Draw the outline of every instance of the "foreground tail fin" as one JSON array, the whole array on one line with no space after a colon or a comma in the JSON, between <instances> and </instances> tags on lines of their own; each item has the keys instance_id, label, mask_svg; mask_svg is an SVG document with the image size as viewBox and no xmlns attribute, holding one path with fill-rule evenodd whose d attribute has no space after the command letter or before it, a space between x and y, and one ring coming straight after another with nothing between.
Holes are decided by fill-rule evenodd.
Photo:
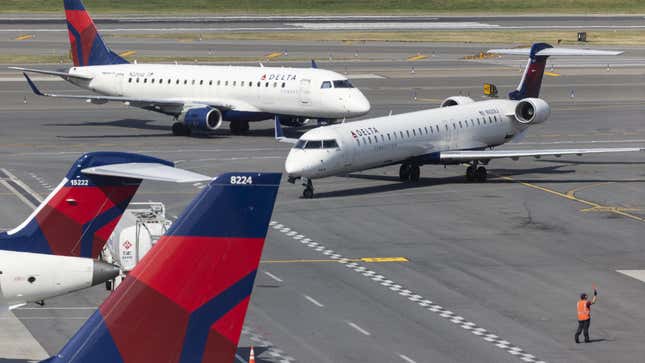
<instances>
[{"instance_id":1,"label":"foreground tail fin","mask_svg":"<svg viewBox=\"0 0 645 363\"><path fill-rule=\"evenodd\" d=\"M128 62L109 49L98 32L92 18L85 9L81 0L64 0L64 5L67 22L72 58L75 66L86 66L116 64L123 64Z\"/></svg>"},{"instance_id":2,"label":"foreground tail fin","mask_svg":"<svg viewBox=\"0 0 645 363\"><path fill-rule=\"evenodd\" d=\"M280 174L232 173L218 176L195 198L169 230L135 268L117 290L107 299L57 355L47 362L233 362L261 255L280 180Z\"/></svg>"},{"instance_id":3,"label":"foreground tail fin","mask_svg":"<svg viewBox=\"0 0 645 363\"><path fill-rule=\"evenodd\" d=\"M529 48L495 49L488 50L486 53L508 55L528 55L529 59L522 78L516 90L509 93L509 98L513 100L519 100L525 98L538 98L546 64L546 61L549 56L614 56L624 53L620 51L593 50L570 48L555 48L548 44L544 43L535 43Z\"/></svg>"},{"instance_id":4,"label":"foreground tail fin","mask_svg":"<svg viewBox=\"0 0 645 363\"><path fill-rule=\"evenodd\" d=\"M86 154L77 160L60 183L23 224L7 232L0 233L0 249L37 253L96 258L117 224L124 211L137 191L142 179L164 180L159 173L159 168L172 176L192 173L171 168L174 164L167 161L143 155L117 152L96 152Z\"/></svg>"}]
</instances>

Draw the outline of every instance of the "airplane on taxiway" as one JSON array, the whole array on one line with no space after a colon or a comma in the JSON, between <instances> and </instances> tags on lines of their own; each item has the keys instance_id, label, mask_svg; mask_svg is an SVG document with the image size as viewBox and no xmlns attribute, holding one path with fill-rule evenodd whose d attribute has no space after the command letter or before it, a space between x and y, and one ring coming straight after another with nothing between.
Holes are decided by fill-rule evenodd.
<instances>
[{"instance_id":1,"label":"airplane on taxiway","mask_svg":"<svg viewBox=\"0 0 645 363\"><path fill-rule=\"evenodd\" d=\"M33 302L43 302L43 300L106 282L119 275L120 271L116 266L96 260L137 190L142 179L186 183L210 180L210 177L175 168L172 162L143 155L117 152L96 152L83 155L73 165L61 182L21 225L9 231L0 233L0 313Z\"/></svg>"},{"instance_id":2,"label":"airplane on taxiway","mask_svg":"<svg viewBox=\"0 0 645 363\"><path fill-rule=\"evenodd\" d=\"M281 178L280 173L227 173L214 178L193 201L152 249L130 273L120 287L112 293L59 352L45 361L49 363L90 362L104 363L125 362L232 362L236 360L237 347L243 326Z\"/></svg>"},{"instance_id":3,"label":"airplane on taxiway","mask_svg":"<svg viewBox=\"0 0 645 363\"><path fill-rule=\"evenodd\" d=\"M466 180L484 182L488 176L485 166L493 159L502 158L538 157L549 155L557 156L575 154L643 151L643 148L589 148L567 149L493 149L498 146L519 139L530 126L545 122L550 116L551 109L547 102L538 98L547 58L555 55L572 56L618 55L622 52L556 48L544 43L536 43L531 48L490 50L489 53L518 55L528 55L529 59L518 88L509 94L509 99L493 99L477 102L469 97L457 96L446 98L439 108L320 127L307 131L298 139L286 139L278 122L275 126L278 141L295 143L284 164L290 183L302 178L304 188L303 197L312 199L314 192L312 179L316 179L386 166L400 164L399 175L402 181L418 181L420 177L420 166L428 164L469 164L466 170Z\"/></svg>"},{"instance_id":4,"label":"airplane on taxiway","mask_svg":"<svg viewBox=\"0 0 645 363\"><path fill-rule=\"evenodd\" d=\"M249 131L249 122L265 120L276 117L286 126L300 126L310 119L327 122L363 115L370 111L370 104L360 90L356 89L346 77L329 70L318 69L313 60L311 68L185 65L169 64L131 64L107 47L80 0L64 0L64 4L74 67L60 71L54 71L16 67L9 67L21 71L58 76L79 87L96 92L101 95L74 95L50 94L39 91L25 73L30 86L36 95L84 100L96 104L119 102L132 106L173 116L176 120L172 127L173 135L189 135L192 131L211 132L221 127L223 121L230 121L230 129L235 135Z\"/></svg>"}]
</instances>

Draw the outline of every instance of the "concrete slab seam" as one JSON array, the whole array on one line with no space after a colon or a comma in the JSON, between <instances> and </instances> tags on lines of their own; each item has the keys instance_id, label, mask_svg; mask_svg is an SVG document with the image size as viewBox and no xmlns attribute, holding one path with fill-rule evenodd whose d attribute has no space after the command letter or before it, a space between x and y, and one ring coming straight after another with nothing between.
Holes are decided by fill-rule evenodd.
<instances>
[{"instance_id":1,"label":"concrete slab seam","mask_svg":"<svg viewBox=\"0 0 645 363\"><path fill-rule=\"evenodd\" d=\"M334 256L338 256L338 262L358 273L410 300L425 309L432 312L471 333L482 338L485 341L490 343L525 362L540 363L546 363L545 361L536 359L536 356L525 352L520 346L513 345L508 341L468 320L441 306L436 304L420 295L413 292L375 272L355 262L350 262L340 254L307 237L276 221L271 221L269 225L274 229L297 241L317 251L330 254ZM289 232L296 232L290 235Z\"/></svg>"}]
</instances>

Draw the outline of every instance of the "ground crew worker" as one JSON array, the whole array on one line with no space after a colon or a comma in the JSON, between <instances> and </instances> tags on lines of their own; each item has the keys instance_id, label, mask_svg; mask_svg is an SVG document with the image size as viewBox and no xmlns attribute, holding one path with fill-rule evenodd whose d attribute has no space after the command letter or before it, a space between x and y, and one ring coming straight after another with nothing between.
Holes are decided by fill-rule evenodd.
<instances>
[{"instance_id":1,"label":"ground crew worker","mask_svg":"<svg viewBox=\"0 0 645 363\"><path fill-rule=\"evenodd\" d=\"M585 343L590 343L589 335L589 331L591 315L590 310L591 305L595 304L597 300L597 289L594 289L594 296L591 301L589 301L586 293L582 293L578 302L577 305L578 327L574 337L576 343L580 343L579 338L580 334L584 332Z\"/></svg>"}]
</instances>

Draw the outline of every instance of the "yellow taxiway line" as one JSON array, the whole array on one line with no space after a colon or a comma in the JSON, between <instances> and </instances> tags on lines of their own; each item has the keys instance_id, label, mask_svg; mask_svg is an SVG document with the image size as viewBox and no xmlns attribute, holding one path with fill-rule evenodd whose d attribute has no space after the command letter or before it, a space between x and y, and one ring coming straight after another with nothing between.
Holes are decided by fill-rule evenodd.
<instances>
[{"instance_id":1,"label":"yellow taxiway line","mask_svg":"<svg viewBox=\"0 0 645 363\"><path fill-rule=\"evenodd\" d=\"M271 60L272 60L279 57L283 55L283 53L281 52L273 52L266 55L265 56L266 59Z\"/></svg>"},{"instance_id":2,"label":"yellow taxiway line","mask_svg":"<svg viewBox=\"0 0 645 363\"><path fill-rule=\"evenodd\" d=\"M341 261L375 263L402 262L409 262L408 258L402 257L364 257L362 258L357 258L335 259L301 259L279 260L262 260L261 263L266 264L275 264L280 263L284 264L295 263L318 263L335 262L337 263Z\"/></svg>"},{"instance_id":3,"label":"yellow taxiway line","mask_svg":"<svg viewBox=\"0 0 645 363\"><path fill-rule=\"evenodd\" d=\"M119 54L119 56L124 57L126 57L131 56L136 54L137 52L133 50L127 50L129 51L125 51Z\"/></svg>"},{"instance_id":4,"label":"yellow taxiway line","mask_svg":"<svg viewBox=\"0 0 645 363\"><path fill-rule=\"evenodd\" d=\"M408 61L417 61L419 60L426 59L429 57L426 55L420 54L416 54L418 55L408 57L407 60Z\"/></svg>"},{"instance_id":5,"label":"yellow taxiway line","mask_svg":"<svg viewBox=\"0 0 645 363\"><path fill-rule=\"evenodd\" d=\"M584 212L591 211L602 211L617 214L641 222L645 222L645 218L640 217L636 215L627 212L628 208L622 208L618 207L606 206L590 201L576 197L575 192L586 188L605 183L598 183L594 185L590 185L574 189L566 193L563 193L547 188L530 183L518 180L508 176L500 176L500 178L506 180L518 183L533 189L539 190L570 200L584 204L590 207L580 210Z\"/></svg>"},{"instance_id":6,"label":"yellow taxiway line","mask_svg":"<svg viewBox=\"0 0 645 363\"><path fill-rule=\"evenodd\" d=\"M14 40L19 41L27 40L35 38L34 37L34 35L30 34L25 34L27 35L22 35L15 38L14 39Z\"/></svg>"},{"instance_id":7,"label":"yellow taxiway line","mask_svg":"<svg viewBox=\"0 0 645 363\"><path fill-rule=\"evenodd\" d=\"M561 76L561 74L553 72L547 71L545 71L544 74L548 76L557 77Z\"/></svg>"}]
</instances>

